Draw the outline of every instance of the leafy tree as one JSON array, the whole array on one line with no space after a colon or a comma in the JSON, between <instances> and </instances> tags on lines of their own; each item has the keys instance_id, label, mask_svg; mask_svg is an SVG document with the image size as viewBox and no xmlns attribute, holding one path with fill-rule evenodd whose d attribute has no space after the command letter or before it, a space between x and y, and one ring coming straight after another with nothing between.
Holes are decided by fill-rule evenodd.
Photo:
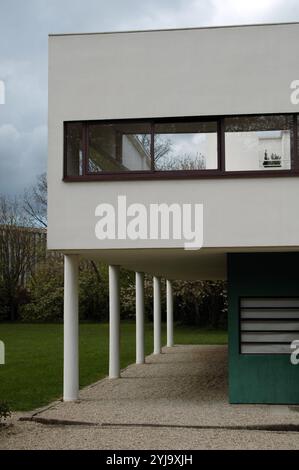
<instances>
[{"instance_id":1,"label":"leafy tree","mask_svg":"<svg viewBox=\"0 0 299 470\"><path fill-rule=\"evenodd\" d=\"M79 306L80 318L83 320L94 320L107 321L109 316L109 290L108 269L104 264L93 261L84 261L80 263L79 282Z\"/></svg>"},{"instance_id":2,"label":"leafy tree","mask_svg":"<svg viewBox=\"0 0 299 470\"><path fill-rule=\"evenodd\" d=\"M223 281L175 281L173 284L175 305L176 319L182 323L191 325L206 326L214 328L222 327L226 327L227 323L227 304L226 283Z\"/></svg>"},{"instance_id":3,"label":"leafy tree","mask_svg":"<svg viewBox=\"0 0 299 470\"><path fill-rule=\"evenodd\" d=\"M37 268L30 278L27 285L29 296L29 302L21 307L21 321L39 321L41 322L62 321L63 317L63 300L64 296L63 275L63 257L54 253L38 265ZM79 312L81 321L89 321L94 320L107 321L109 316L109 288L108 271L107 266L102 263L86 260L82 260L79 266ZM129 283L132 276L128 271L121 270L121 284L126 287ZM123 310L125 318L128 318L128 312Z\"/></svg>"},{"instance_id":4,"label":"leafy tree","mask_svg":"<svg viewBox=\"0 0 299 470\"><path fill-rule=\"evenodd\" d=\"M53 256L40 263L35 271L30 278L27 285L29 296L29 302L21 307L20 316L22 321L36 321L45 322L58 321L62 320L63 316L64 287L63 286L63 258L58 256Z\"/></svg>"},{"instance_id":5,"label":"leafy tree","mask_svg":"<svg viewBox=\"0 0 299 470\"><path fill-rule=\"evenodd\" d=\"M174 309L175 320L183 324L203 326L218 328L226 327L227 321L227 306L226 283L222 281L173 281ZM121 299L123 310L123 315L131 318L135 316L135 284L133 280L126 286L122 287L121 292ZM153 285L151 276L145 274L145 311L147 319L152 321L153 303ZM166 311L166 301L165 282L162 282L161 289L161 295L162 317L165 321Z\"/></svg>"}]
</instances>

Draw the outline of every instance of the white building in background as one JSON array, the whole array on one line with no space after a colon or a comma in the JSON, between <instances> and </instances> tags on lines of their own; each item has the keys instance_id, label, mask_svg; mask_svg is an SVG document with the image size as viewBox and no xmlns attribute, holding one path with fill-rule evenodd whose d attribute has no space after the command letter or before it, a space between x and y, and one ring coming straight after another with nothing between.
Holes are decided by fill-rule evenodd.
<instances>
[{"instance_id":1,"label":"white building in background","mask_svg":"<svg viewBox=\"0 0 299 470\"><path fill-rule=\"evenodd\" d=\"M136 271L137 361L143 362L143 272L154 275L154 352L161 352L160 278L168 280L168 345L172 345L173 314L171 279L227 279L229 288L229 398L232 403L299 403L299 373L289 360L291 342L299 337L299 223L298 210L299 192L298 105L291 101L291 85L299 76L298 56L299 24L287 24L200 28L176 30L60 35L49 36L49 158L48 165L49 211L48 248L65 253L65 356L64 396L66 400L77 399L78 393L78 258L100 259L110 265L110 377L120 377L119 328L121 301L119 297L119 266ZM125 196L129 204L202 204L204 208L203 232L204 244L200 250L184 250L184 240L172 238L131 239L120 234L114 239L99 240L95 235L95 209L101 203L115 205L119 195Z\"/></svg>"}]
</instances>

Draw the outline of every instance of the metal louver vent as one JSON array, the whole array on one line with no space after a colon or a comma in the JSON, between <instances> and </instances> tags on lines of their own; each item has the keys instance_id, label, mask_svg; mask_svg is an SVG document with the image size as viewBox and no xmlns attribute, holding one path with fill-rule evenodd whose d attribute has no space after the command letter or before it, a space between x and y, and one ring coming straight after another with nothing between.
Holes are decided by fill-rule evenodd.
<instances>
[{"instance_id":1,"label":"metal louver vent","mask_svg":"<svg viewBox=\"0 0 299 470\"><path fill-rule=\"evenodd\" d=\"M291 354L292 351L290 347L292 341L299 340L299 298L242 298L240 301L240 350L241 354Z\"/></svg>"}]
</instances>

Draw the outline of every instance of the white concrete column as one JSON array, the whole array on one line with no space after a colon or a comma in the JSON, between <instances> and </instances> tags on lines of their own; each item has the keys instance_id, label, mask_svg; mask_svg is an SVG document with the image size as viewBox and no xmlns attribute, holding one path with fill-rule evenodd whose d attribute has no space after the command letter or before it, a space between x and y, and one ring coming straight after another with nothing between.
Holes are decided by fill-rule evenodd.
<instances>
[{"instance_id":1,"label":"white concrete column","mask_svg":"<svg viewBox=\"0 0 299 470\"><path fill-rule=\"evenodd\" d=\"M136 272L136 364L142 364L145 362L144 343L144 274L140 272Z\"/></svg>"},{"instance_id":2,"label":"white concrete column","mask_svg":"<svg viewBox=\"0 0 299 470\"><path fill-rule=\"evenodd\" d=\"M154 322L154 354L161 354L161 281L159 277L153 276L153 285L154 307L153 320Z\"/></svg>"},{"instance_id":3,"label":"white concrete column","mask_svg":"<svg viewBox=\"0 0 299 470\"><path fill-rule=\"evenodd\" d=\"M172 347L174 344L173 323L173 292L172 285L171 281L167 280L166 282L167 308L167 347Z\"/></svg>"},{"instance_id":4,"label":"white concrete column","mask_svg":"<svg viewBox=\"0 0 299 470\"><path fill-rule=\"evenodd\" d=\"M78 255L65 255L64 260L64 376L63 393L64 401L72 401L78 399L79 389L79 345L78 347L79 331L78 302L78 269L79 259Z\"/></svg>"},{"instance_id":5,"label":"white concrete column","mask_svg":"<svg viewBox=\"0 0 299 470\"><path fill-rule=\"evenodd\" d=\"M120 378L120 295L119 272L119 266L109 266L109 336L109 378Z\"/></svg>"}]
</instances>

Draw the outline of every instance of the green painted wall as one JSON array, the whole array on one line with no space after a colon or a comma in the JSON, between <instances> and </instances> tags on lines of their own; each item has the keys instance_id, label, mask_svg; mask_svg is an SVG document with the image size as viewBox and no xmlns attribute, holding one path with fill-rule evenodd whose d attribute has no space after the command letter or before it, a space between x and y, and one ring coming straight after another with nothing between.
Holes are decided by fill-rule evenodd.
<instances>
[{"instance_id":1,"label":"green painted wall","mask_svg":"<svg viewBox=\"0 0 299 470\"><path fill-rule=\"evenodd\" d=\"M239 355L239 297L254 296L299 296L299 253L247 253L245 254L228 254L228 261L229 309L228 316L229 338L229 395L230 403L252 403L299 404L299 367L291 364L289 355Z\"/></svg>"}]
</instances>

